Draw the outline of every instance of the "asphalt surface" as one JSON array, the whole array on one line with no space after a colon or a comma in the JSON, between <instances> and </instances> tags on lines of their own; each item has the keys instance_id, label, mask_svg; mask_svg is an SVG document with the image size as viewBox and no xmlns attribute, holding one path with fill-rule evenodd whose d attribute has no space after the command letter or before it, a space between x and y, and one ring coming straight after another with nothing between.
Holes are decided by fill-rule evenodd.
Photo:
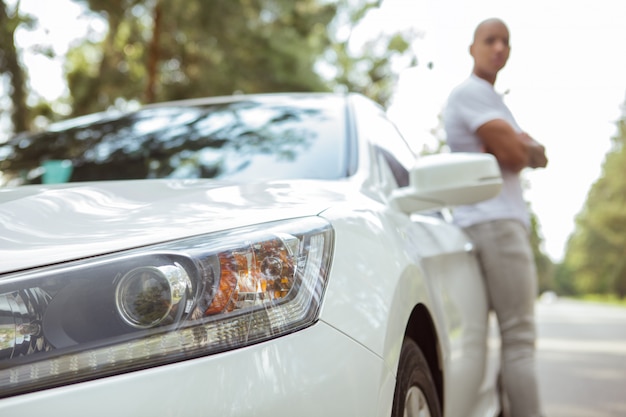
<instances>
[{"instance_id":1,"label":"asphalt surface","mask_svg":"<svg viewBox=\"0 0 626 417\"><path fill-rule=\"evenodd\" d=\"M536 312L538 329L537 364L542 398L546 417L626 417L626 308L557 298L551 300L545 298L537 304Z\"/></svg>"}]
</instances>

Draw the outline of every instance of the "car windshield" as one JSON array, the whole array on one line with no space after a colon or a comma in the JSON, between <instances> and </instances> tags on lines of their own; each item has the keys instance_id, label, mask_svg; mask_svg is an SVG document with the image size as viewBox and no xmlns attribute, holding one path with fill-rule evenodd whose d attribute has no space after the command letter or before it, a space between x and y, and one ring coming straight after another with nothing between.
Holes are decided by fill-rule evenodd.
<instances>
[{"instance_id":1,"label":"car windshield","mask_svg":"<svg viewBox=\"0 0 626 417\"><path fill-rule=\"evenodd\" d=\"M173 178L183 179L212 178L236 181L250 181L262 179L334 179L346 176L347 154L345 99L326 95L251 97L226 102L191 105L168 104L144 108L136 112L115 116L104 114L87 116L58 123L43 133L19 135L0 147L0 186L30 184L132 179Z\"/></svg>"}]
</instances>

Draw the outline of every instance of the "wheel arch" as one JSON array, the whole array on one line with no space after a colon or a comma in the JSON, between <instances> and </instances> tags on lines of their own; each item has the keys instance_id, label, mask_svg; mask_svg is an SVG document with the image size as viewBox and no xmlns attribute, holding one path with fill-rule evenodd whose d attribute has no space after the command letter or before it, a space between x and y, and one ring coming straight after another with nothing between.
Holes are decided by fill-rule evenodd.
<instances>
[{"instance_id":1,"label":"wheel arch","mask_svg":"<svg viewBox=\"0 0 626 417\"><path fill-rule=\"evenodd\" d=\"M426 358L432 375L434 380L442 411L444 408L444 385L442 365L442 355L437 333L432 317L427 308L422 303L415 306L410 315L405 332L405 337L410 338L417 343Z\"/></svg>"}]
</instances>

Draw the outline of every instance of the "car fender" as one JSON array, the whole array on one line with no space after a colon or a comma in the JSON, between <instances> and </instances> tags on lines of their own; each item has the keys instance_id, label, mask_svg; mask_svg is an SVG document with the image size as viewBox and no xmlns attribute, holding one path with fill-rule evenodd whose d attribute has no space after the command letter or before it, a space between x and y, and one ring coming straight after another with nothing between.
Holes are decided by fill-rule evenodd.
<instances>
[{"instance_id":1,"label":"car fender","mask_svg":"<svg viewBox=\"0 0 626 417\"><path fill-rule=\"evenodd\" d=\"M390 372L395 375L401 346L409 318L415 307L421 304L430 312L439 309L431 284L427 281L419 263L419 252L411 233L406 231L413 227L409 218L378 203L374 203L356 210L343 206L326 211L321 215L331 221L335 231L335 253L328 286L322 307L320 319L346 334L382 358ZM448 342L441 340L442 349L448 351ZM444 351L443 356L448 356Z\"/></svg>"}]
</instances>

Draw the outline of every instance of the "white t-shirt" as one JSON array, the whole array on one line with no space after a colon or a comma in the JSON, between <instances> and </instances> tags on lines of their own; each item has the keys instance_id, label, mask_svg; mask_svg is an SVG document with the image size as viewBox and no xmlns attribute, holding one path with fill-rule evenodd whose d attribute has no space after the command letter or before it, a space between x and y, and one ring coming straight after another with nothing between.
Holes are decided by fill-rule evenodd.
<instances>
[{"instance_id":1,"label":"white t-shirt","mask_svg":"<svg viewBox=\"0 0 626 417\"><path fill-rule=\"evenodd\" d=\"M505 104L501 95L496 92L490 83L472 74L468 79L453 90L450 95L443 114L443 118L448 144L452 152L485 152L482 142L476 133L477 129L487 122L498 119L507 121L517 132L522 132L511 112ZM517 219L528 227L530 223L527 205L523 198L523 192L521 187L519 174L501 167L503 186L501 193L494 198L472 205L455 207L453 211L455 221L461 228L488 221L500 219Z\"/></svg>"}]
</instances>

